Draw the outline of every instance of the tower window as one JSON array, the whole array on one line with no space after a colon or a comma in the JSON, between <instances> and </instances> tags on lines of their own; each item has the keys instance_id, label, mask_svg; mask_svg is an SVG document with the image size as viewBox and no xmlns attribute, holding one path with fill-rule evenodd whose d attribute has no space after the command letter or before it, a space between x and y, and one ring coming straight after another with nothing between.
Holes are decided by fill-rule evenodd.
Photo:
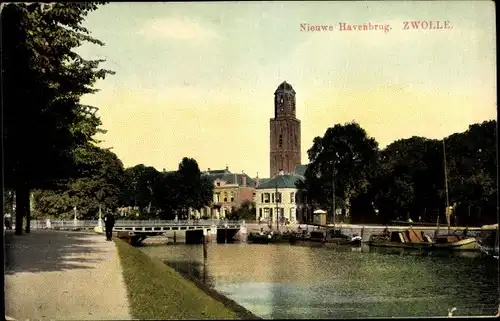
<instances>
[{"instance_id":1,"label":"tower window","mask_svg":"<svg viewBox=\"0 0 500 321\"><path fill-rule=\"evenodd\" d=\"M283 143L283 138L281 134L279 136L279 147L282 147Z\"/></svg>"}]
</instances>

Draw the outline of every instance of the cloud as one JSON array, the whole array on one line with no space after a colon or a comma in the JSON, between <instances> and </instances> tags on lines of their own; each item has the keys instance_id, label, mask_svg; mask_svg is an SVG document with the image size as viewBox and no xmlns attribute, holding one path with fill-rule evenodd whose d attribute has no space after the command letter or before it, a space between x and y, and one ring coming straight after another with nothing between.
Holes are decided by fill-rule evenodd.
<instances>
[{"instance_id":1,"label":"cloud","mask_svg":"<svg viewBox=\"0 0 500 321\"><path fill-rule=\"evenodd\" d=\"M147 21L142 29L137 34L154 37L183 40L198 40L221 39L220 35L214 30L208 27L202 25L187 18L182 19L172 18L167 18L163 19L152 19Z\"/></svg>"}]
</instances>

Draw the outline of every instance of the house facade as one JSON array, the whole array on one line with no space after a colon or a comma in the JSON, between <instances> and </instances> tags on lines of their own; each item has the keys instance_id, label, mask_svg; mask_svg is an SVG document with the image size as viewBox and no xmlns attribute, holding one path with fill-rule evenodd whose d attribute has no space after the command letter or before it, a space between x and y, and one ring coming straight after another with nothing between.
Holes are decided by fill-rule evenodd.
<instances>
[{"instance_id":1,"label":"house facade","mask_svg":"<svg viewBox=\"0 0 500 321\"><path fill-rule=\"evenodd\" d=\"M225 218L233 209L237 209L246 201L253 201L255 191L256 181L243 172L240 174L232 173L227 166L225 170L211 170L210 167L207 171L202 172L202 176L207 177L214 185L213 200L211 205L204 208L200 211L195 211L195 216L219 219Z\"/></svg>"},{"instance_id":2,"label":"house facade","mask_svg":"<svg viewBox=\"0 0 500 321\"><path fill-rule=\"evenodd\" d=\"M304 178L303 176L293 173L287 173L281 172L269 180L258 185L256 189L254 201L256 206L256 220L263 222L276 223L276 221L283 222L287 221L291 223L297 223L297 193L296 182Z\"/></svg>"}]
</instances>

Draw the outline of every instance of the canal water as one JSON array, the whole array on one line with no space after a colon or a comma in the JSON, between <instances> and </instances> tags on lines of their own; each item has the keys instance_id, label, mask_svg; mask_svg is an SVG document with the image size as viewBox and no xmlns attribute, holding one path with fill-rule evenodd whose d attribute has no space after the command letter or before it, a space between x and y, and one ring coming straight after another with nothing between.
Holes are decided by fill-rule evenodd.
<instances>
[{"instance_id":1,"label":"canal water","mask_svg":"<svg viewBox=\"0 0 500 321\"><path fill-rule=\"evenodd\" d=\"M140 248L149 255L158 258L181 272L188 273L202 281L212 288L264 319L399 317L410 317L447 316L450 309L455 308L454 316L496 315L499 305L498 260L477 254L467 253L456 255L445 253L432 253L426 255L416 251L390 250L373 249L366 246L359 248L332 248L285 245L239 244L209 244L207 259L204 265L202 245L146 245Z\"/></svg>"}]
</instances>

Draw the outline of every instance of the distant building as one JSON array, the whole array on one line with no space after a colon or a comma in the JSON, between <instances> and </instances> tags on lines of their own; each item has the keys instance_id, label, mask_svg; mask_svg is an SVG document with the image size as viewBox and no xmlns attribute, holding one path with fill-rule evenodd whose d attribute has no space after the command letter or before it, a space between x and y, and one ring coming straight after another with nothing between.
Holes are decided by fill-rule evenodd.
<instances>
[{"instance_id":1,"label":"distant building","mask_svg":"<svg viewBox=\"0 0 500 321\"><path fill-rule=\"evenodd\" d=\"M297 190L296 183L304 177L293 173L288 173L280 172L272 178L263 183L259 184L256 188L255 199L254 199L256 207L256 220L266 222L272 222L276 223L276 220L283 222L287 220L292 223L297 222Z\"/></svg>"},{"instance_id":2,"label":"distant building","mask_svg":"<svg viewBox=\"0 0 500 321\"><path fill-rule=\"evenodd\" d=\"M256 181L243 172L241 174L231 173L228 167L223 170L213 170L209 169L201 174L214 183L213 201L211 205L204 208L199 215L214 218L225 218L227 214L231 212L233 208L238 208L246 201L253 201L256 185Z\"/></svg>"},{"instance_id":3,"label":"distant building","mask_svg":"<svg viewBox=\"0 0 500 321\"><path fill-rule=\"evenodd\" d=\"M295 172L296 167L301 164L301 124L300 120L296 118L296 93L290 84L285 81L279 85L274 94L274 118L270 119L270 176L272 177L282 171L286 174Z\"/></svg>"}]
</instances>

